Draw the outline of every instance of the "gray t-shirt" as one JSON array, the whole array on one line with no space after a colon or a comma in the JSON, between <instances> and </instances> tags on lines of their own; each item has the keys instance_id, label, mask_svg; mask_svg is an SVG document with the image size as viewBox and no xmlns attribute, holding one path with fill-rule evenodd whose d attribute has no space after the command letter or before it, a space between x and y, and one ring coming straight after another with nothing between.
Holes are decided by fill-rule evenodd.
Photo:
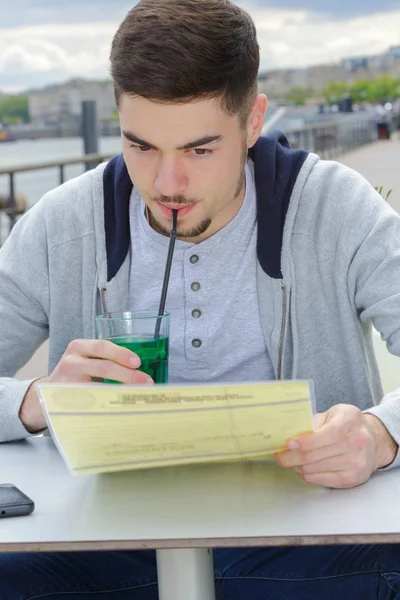
<instances>
[{"instance_id":1,"label":"gray t-shirt","mask_svg":"<svg viewBox=\"0 0 400 600\"><path fill-rule=\"evenodd\" d=\"M198 244L177 240L172 264L166 309L171 314L169 383L189 383L259 381L275 379L271 362L267 352L261 326L258 303L256 280L256 249L257 233L256 202L253 163L249 161L246 168L246 196L241 208L233 220L216 234ZM130 275L129 310L149 310L157 314L165 268L169 239L153 230L145 217L145 203L134 189L130 203L130 222L132 246L132 257Z\"/></svg>"}]
</instances>

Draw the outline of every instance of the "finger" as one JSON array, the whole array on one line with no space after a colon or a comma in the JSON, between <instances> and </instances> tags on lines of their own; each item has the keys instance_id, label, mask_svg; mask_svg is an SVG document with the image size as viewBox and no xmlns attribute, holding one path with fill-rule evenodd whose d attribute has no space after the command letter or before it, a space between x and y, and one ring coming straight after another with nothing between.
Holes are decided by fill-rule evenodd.
<instances>
[{"instance_id":1,"label":"finger","mask_svg":"<svg viewBox=\"0 0 400 600\"><path fill-rule=\"evenodd\" d=\"M297 467L302 474L311 474L341 471L362 471L366 468L367 464L366 456L363 454L345 455L341 455L325 459L314 463L306 464L300 467Z\"/></svg>"},{"instance_id":2,"label":"finger","mask_svg":"<svg viewBox=\"0 0 400 600\"><path fill-rule=\"evenodd\" d=\"M128 368L122 366L114 362L100 359L85 358L81 356L73 355L64 357L61 369L62 381L73 381L80 377L107 379L110 380L128 384L148 384L153 382L150 376L136 369Z\"/></svg>"},{"instance_id":3,"label":"finger","mask_svg":"<svg viewBox=\"0 0 400 600\"><path fill-rule=\"evenodd\" d=\"M362 422L362 412L357 408L353 406L338 405L329 411L329 417L323 425L316 431L299 436L293 439L288 442L288 448L295 451L299 450L303 452L307 451L311 451L337 443L347 436L352 429L358 424Z\"/></svg>"},{"instance_id":4,"label":"finger","mask_svg":"<svg viewBox=\"0 0 400 600\"><path fill-rule=\"evenodd\" d=\"M301 477L306 483L331 488L340 489L353 488L367 481L369 477L365 474L361 477L355 472L345 470L347 471L327 472L304 475L300 475Z\"/></svg>"},{"instance_id":5,"label":"finger","mask_svg":"<svg viewBox=\"0 0 400 600\"><path fill-rule=\"evenodd\" d=\"M359 453L369 447L373 440L371 433L364 427L357 429L347 435L345 439L337 443L308 452L292 451L284 451L276 454L276 462L281 466L287 468L291 468L313 463L332 457L343 455L351 455Z\"/></svg>"},{"instance_id":6,"label":"finger","mask_svg":"<svg viewBox=\"0 0 400 600\"><path fill-rule=\"evenodd\" d=\"M314 430L318 430L329 418L329 412L324 412L326 413L319 413L315 414L313 418L314 424Z\"/></svg>"},{"instance_id":7,"label":"finger","mask_svg":"<svg viewBox=\"0 0 400 600\"><path fill-rule=\"evenodd\" d=\"M276 460L279 465L286 468L290 468L318 462L325 459L348 453L352 449L351 441L348 437L336 444L332 444L312 451L291 451L289 450L281 452L276 455Z\"/></svg>"},{"instance_id":8,"label":"finger","mask_svg":"<svg viewBox=\"0 0 400 600\"><path fill-rule=\"evenodd\" d=\"M134 353L128 349L117 345L110 341L106 340L74 340L69 345L67 349L67 353L76 354L88 358L97 358L106 359L127 367L130 368L137 368L140 366L141 362L140 358Z\"/></svg>"},{"instance_id":9,"label":"finger","mask_svg":"<svg viewBox=\"0 0 400 600\"><path fill-rule=\"evenodd\" d=\"M106 360L88 359L83 359L86 372L92 377L99 377L105 379L127 384L145 384L154 383L151 377L145 373L139 370L126 368L114 362Z\"/></svg>"}]
</instances>

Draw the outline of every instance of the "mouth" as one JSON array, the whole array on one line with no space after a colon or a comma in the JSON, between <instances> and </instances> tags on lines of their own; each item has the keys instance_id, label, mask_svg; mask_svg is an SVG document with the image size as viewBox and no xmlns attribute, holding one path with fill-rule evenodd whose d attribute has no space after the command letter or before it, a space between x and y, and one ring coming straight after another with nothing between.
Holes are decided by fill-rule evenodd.
<instances>
[{"instance_id":1,"label":"mouth","mask_svg":"<svg viewBox=\"0 0 400 600\"><path fill-rule=\"evenodd\" d=\"M196 204L186 205L167 205L159 203L160 208L163 213L170 218L172 218L172 210L177 210L178 212L178 219L183 217L190 213L193 209L197 203Z\"/></svg>"}]
</instances>

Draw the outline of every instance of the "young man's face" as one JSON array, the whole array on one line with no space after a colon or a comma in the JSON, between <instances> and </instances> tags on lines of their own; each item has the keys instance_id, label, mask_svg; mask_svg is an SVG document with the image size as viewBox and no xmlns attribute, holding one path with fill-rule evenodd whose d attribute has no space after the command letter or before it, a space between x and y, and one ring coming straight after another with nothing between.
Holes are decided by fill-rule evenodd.
<instances>
[{"instance_id":1,"label":"young man's face","mask_svg":"<svg viewBox=\"0 0 400 600\"><path fill-rule=\"evenodd\" d=\"M124 158L133 184L146 203L152 227L161 233L169 235L172 222L172 208L178 208L178 237L196 243L208 238L229 223L239 210L245 196L245 166L248 149L254 145L260 135L264 120L267 101L263 95L257 97L246 127L241 127L238 116L227 115L222 109L220 101L216 99L195 101L185 104L166 104L152 101L142 98L123 95L120 101L120 121L122 133Z\"/></svg>"}]
</instances>

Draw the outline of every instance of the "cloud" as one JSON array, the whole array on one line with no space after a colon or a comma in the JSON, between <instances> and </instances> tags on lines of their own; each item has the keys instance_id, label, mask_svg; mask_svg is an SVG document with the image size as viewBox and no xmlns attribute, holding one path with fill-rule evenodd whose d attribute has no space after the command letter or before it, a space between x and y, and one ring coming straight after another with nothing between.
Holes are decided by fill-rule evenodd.
<instances>
[{"instance_id":1,"label":"cloud","mask_svg":"<svg viewBox=\"0 0 400 600\"><path fill-rule=\"evenodd\" d=\"M23 27L16 29L8 29L0 30L0 88L5 89L39 87L45 84L62 82L71 77L103 78L108 77L108 60L111 40L116 28L115 24L107 23L96 23L90 26L86 24L72 25L48 25Z\"/></svg>"},{"instance_id":2,"label":"cloud","mask_svg":"<svg viewBox=\"0 0 400 600\"><path fill-rule=\"evenodd\" d=\"M250 10L263 8L268 9L272 8L286 10L293 10L297 11L301 10L335 20L361 17L367 15L371 15L376 13L391 12L398 9L398 0L380 0L379 3L375 0L334 0L330 2L326 0L238 0L238 4Z\"/></svg>"},{"instance_id":3,"label":"cloud","mask_svg":"<svg viewBox=\"0 0 400 600\"><path fill-rule=\"evenodd\" d=\"M101 21L120 22L126 14L137 2L136 0L69 0L63 3L49 2L49 0L13 0L11 11L7 0L0 0L0 7L4 5L1 15L1 28L13 28L30 25L57 24L73 24L86 22ZM325 0L236 0L236 2L250 11L261 9L268 11L272 9L297 11L303 10L309 13L320 14L326 18L339 19L355 18L380 12L395 11L398 7L398 0L366 0L337 0L329 2Z\"/></svg>"},{"instance_id":4,"label":"cloud","mask_svg":"<svg viewBox=\"0 0 400 600\"><path fill-rule=\"evenodd\" d=\"M338 62L344 58L355 56L370 56L382 53L387 50L389 46L398 44L400 27L400 10L390 13L379 13L374 15L373 26L369 16L360 17L341 22L339 28L337 22L324 19L321 15L310 14L305 11L271 11L268 15L262 10L255 10L252 14L257 26L261 49L262 63L263 68L282 68L301 67L319 64Z\"/></svg>"},{"instance_id":5,"label":"cloud","mask_svg":"<svg viewBox=\"0 0 400 600\"><path fill-rule=\"evenodd\" d=\"M68 0L65 2L49 2L49 0L14 0L12 4L12 10L4 8L2 12L1 25L2 28L14 28L32 25L61 24L68 24L88 23L96 21L108 22L117 22L121 21L129 10L136 4L136 0ZM0 5L5 4L9 0L0 0Z\"/></svg>"},{"instance_id":6,"label":"cloud","mask_svg":"<svg viewBox=\"0 0 400 600\"><path fill-rule=\"evenodd\" d=\"M382 12L375 14L371 24L371 17L366 15L343 20L340 24L304 9L265 8L265 3L259 0L241 1L248 6L250 13L256 22L261 49L262 69L301 67L329 62L336 62L345 57L357 55L371 55L384 52L389 46L399 44L400 18L400 9L391 13ZM97 0L98 10L96 10L97 21L77 23L47 24L12 27L1 27L0 32L0 89L10 91L42 86L46 84L62 82L71 77L108 78L108 60L111 41L121 19L114 13L112 20L100 19L105 2ZM115 13L124 13L133 5L122 0L114 0L112 7ZM75 15L78 10L76 0L68 0L68 10L75 5ZM295 4L296 0L279 0L280 4ZM82 0L82 12L92 2ZM32 1L36 11L44 2ZM17 5L21 5L23 0L15 0Z\"/></svg>"}]
</instances>

